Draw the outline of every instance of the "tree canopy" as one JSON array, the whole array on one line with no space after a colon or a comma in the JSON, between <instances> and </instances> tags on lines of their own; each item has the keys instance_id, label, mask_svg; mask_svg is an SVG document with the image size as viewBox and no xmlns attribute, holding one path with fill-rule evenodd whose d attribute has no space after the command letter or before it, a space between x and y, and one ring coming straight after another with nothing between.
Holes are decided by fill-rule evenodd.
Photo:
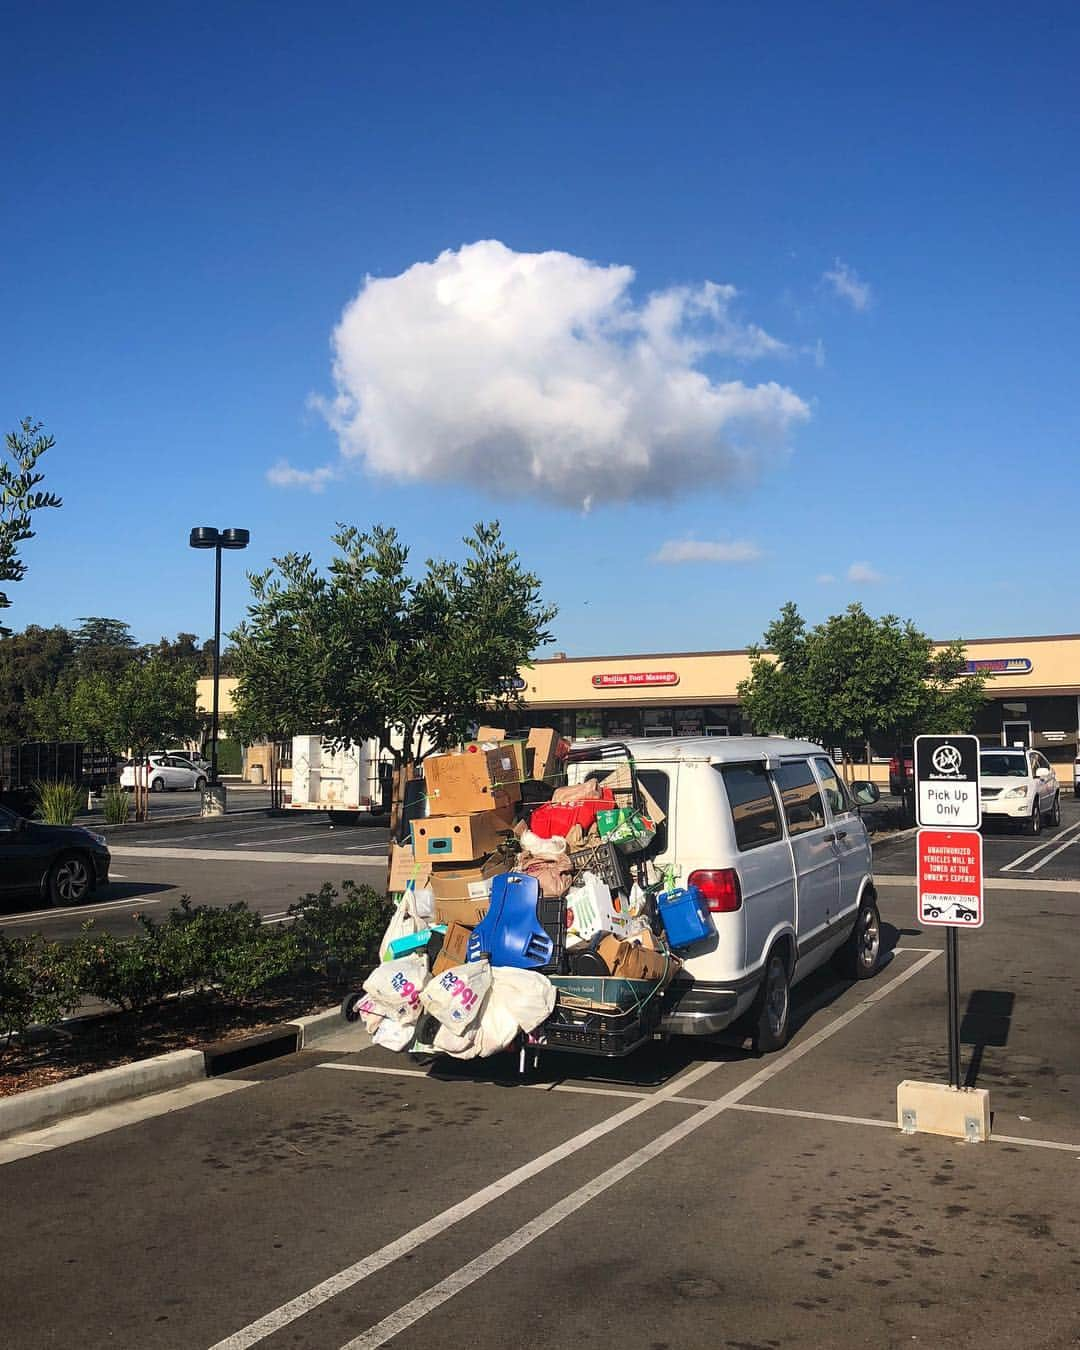
<instances>
[{"instance_id":1,"label":"tree canopy","mask_svg":"<svg viewBox=\"0 0 1080 1350\"><path fill-rule=\"evenodd\" d=\"M409 550L393 528L377 526L366 532L342 526L332 540L336 550L326 575L320 574L309 555L289 554L250 579L253 594L246 621L231 636L237 677L235 731L243 738L283 738L306 731L340 744L375 737L400 760L412 761L466 733L469 723L517 703L510 686L519 669L551 637L546 628L557 612L542 601L540 579L523 568L495 523L478 525L465 542L464 562L429 560L417 578L409 571Z\"/></svg>"},{"instance_id":2,"label":"tree canopy","mask_svg":"<svg viewBox=\"0 0 1080 1350\"><path fill-rule=\"evenodd\" d=\"M42 424L25 417L15 431L7 433L5 440L7 459L0 459L0 582L17 582L23 580L27 569L18 554L18 545L34 537L31 518L39 510L61 507L62 499L53 493L36 490L45 477L36 467L41 456L55 445L55 438L42 434ZM5 592L0 589L0 609L10 608L11 601Z\"/></svg>"},{"instance_id":3,"label":"tree canopy","mask_svg":"<svg viewBox=\"0 0 1080 1350\"><path fill-rule=\"evenodd\" d=\"M965 674L964 645L958 640L939 648L911 622L888 614L876 620L858 603L809 630L796 605L789 602L765 631L763 644L750 647L751 676L739 685L738 695L756 730L810 739L826 746L864 744L877 734L909 741L914 734L970 730L984 697L985 677Z\"/></svg>"}]
</instances>

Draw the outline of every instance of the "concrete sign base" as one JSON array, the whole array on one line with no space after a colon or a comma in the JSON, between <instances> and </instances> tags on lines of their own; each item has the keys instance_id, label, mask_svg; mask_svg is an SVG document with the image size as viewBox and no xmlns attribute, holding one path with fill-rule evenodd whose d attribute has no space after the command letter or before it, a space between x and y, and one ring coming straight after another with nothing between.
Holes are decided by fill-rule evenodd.
<instances>
[{"instance_id":1,"label":"concrete sign base","mask_svg":"<svg viewBox=\"0 0 1080 1350\"><path fill-rule=\"evenodd\" d=\"M989 1140L991 1116L988 1089L955 1088L945 1084L904 1080L897 1087L897 1124L904 1133L930 1133L963 1139L969 1142L985 1142Z\"/></svg>"}]
</instances>

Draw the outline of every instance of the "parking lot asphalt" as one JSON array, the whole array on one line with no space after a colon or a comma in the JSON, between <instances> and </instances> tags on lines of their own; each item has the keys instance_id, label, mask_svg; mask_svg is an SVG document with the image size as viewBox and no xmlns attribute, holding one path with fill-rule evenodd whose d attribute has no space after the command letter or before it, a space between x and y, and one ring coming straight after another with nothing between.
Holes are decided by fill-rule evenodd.
<instances>
[{"instance_id":1,"label":"parking lot asphalt","mask_svg":"<svg viewBox=\"0 0 1080 1350\"><path fill-rule=\"evenodd\" d=\"M8 1222L0 1232L7 1343L17 1350L43 1346L343 1350L442 1344L624 1347L639 1349L863 1346L1065 1350L1080 1328L1080 1033L1077 1028L1080 896L1049 884L988 894L986 927L960 937L963 1062L968 1081L990 1088L994 1139L981 1145L897 1131L894 1092L902 1077L946 1078L943 935L919 930L907 886L884 884L881 907L891 960L873 981L851 985L821 973L797 992L795 1036L786 1051L760 1060L734 1047L675 1042L618 1062L549 1054L523 1083L514 1058L426 1066L372 1047L354 1026L315 1050L232 1076L232 1092L58 1148L15 1156L0 1168Z\"/></svg>"},{"instance_id":2,"label":"parking lot asphalt","mask_svg":"<svg viewBox=\"0 0 1080 1350\"><path fill-rule=\"evenodd\" d=\"M384 888L388 832L384 821L331 829L325 816L304 814L297 818L274 818L255 812L241 816L181 821L167 827L132 827L109 835L108 844L113 856L109 884L85 904L66 908L43 908L33 901L10 902L0 921L0 930L13 935L39 932L56 941L74 938L89 917L103 930L122 936L133 931L136 912L161 917L186 894L197 904L225 905L241 899L271 922L282 920L289 905L326 882L339 886L346 878Z\"/></svg>"}]
</instances>

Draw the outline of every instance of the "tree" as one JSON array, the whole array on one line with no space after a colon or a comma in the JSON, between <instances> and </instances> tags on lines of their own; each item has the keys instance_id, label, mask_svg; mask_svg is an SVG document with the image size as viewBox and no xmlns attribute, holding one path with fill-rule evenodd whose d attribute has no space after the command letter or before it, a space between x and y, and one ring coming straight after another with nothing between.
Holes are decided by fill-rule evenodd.
<instances>
[{"instance_id":1,"label":"tree","mask_svg":"<svg viewBox=\"0 0 1080 1350\"><path fill-rule=\"evenodd\" d=\"M73 636L67 629L59 626L47 628L31 625L22 632L0 639L0 745L30 739L36 735L31 706L33 701L54 687L71 665L74 654Z\"/></svg>"},{"instance_id":2,"label":"tree","mask_svg":"<svg viewBox=\"0 0 1080 1350\"><path fill-rule=\"evenodd\" d=\"M118 676L136 656L139 647L127 623L116 619L97 616L81 617L74 635L77 670L80 675L100 673L113 677Z\"/></svg>"},{"instance_id":3,"label":"tree","mask_svg":"<svg viewBox=\"0 0 1080 1350\"><path fill-rule=\"evenodd\" d=\"M858 603L809 631L794 604L789 602L766 631L763 646L750 647L751 676L740 684L738 693L755 729L810 739L827 746L859 744L868 758L875 733L908 742L918 732L969 730L984 696L985 677L965 675L963 644L957 640L935 652L933 642L910 622L889 614L876 620Z\"/></svg>"},{"instance_id":4,"label":"tree","mask_svg":"<svg viewBox=\"0 0 1080 1350\"><path fill-rule=\"evenodd\" d=\"M466 733L469 723L518 704L511 682L536 648L551 639L546 627L557 611L542 602L539 578L522 567L495 523L478 525L465 542L465 562L429 561L421 578L410 576L408 549L392 528L376 527L367 533L345 526L332 538L337 551L324 578L307 555L287 555L265 572L251 576L252 598L246 622L233 634L237 677L235 725L239 732L281 738L306 730L340 745L376 737L398 764L411 764Z\"/></svg>"},{"instance_id":5,"label":"tree","mask_svg":"<svg viewBox=\"0 0 1080 1350\"><path fill-rule=\"evenodd\" d=\"M152 750L166 741L186 739L195 735L199 721L196 711L196 672L193 666L171 662L160 657L152 657L147 662L131 662L117 681L111 681L99 675L88 678L100 682L97 686L107 701L102 718L108 748L119 754L131 752L137 764ZM136 773L136 819L146 814L145 794L140 797L138 778Z\"/></svg>"},{"instance_id":6,"label":"tree","mask_svg":"<svg viewBox=\"0 0 1080 1350\"><path fill-rule=\"evenodd\" d=\"M61 507L62 499L54 494L35 490L45 477L36 467L42 455L55 445L55 438L41 434L43 424L24 417L16 431L8 433L5 438L7 454L11 461L0 460L0 582L17 582L23 580L27 569L18 556L18 545L34 537L32 518L34 513L43 509ZM0 609L9 608L11 603L6 593L0 590Z\"/></svg>"}]
</instances>

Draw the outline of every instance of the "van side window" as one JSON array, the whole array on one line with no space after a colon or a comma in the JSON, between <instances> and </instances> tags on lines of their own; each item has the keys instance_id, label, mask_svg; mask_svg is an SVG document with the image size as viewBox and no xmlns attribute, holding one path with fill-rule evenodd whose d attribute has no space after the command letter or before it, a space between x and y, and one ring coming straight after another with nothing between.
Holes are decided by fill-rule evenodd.
<instances>
[{"instance_id":1,"label":"van side window","mask_svg":"<svg viewBox=\"0 0 1080 1350\"><path fill-rule=\"evenodd\" d=\"M792 836L822 827L826 824L824 806L809 765L806 761L793 761L779 765L774 774L775 780L780 789L789 831Z\"/></svg>"},{"instance_id":2,"label":"van side window","mask_svg":"<svg viewBox=\"0 0 1080 1350\"><path fill-rule=\"evenodd\" d=\"M830 760L820 757L815 757L814 762L827 800L834 816L852 810L852 803Z\"/></svg>"},{"instance_id":3,"label":"van side window","mask_svg":"<svg viewBox=\"0 0 1080 1350\"><path fill-rule=\"evenodd\" d=\"M666 851L668 843L668 825L667 821L670 803L670 779L668 773L655 769L637 768L637 776L640 786L648 792L666 818L657 825L656 836L650 847L650 856L658 856Z\"/></svg>"},{"instance_id":4,"label":"van side window","mask_svg":"<svg viewBox=\"0 0 1080 1350\"><path fill-rule=\"evenodd\" d=\"M782 836L782 829L776 802L764 765L759 764L719 765L731 812L737 847L741 852L779 840Z\"/></svg>"}]
</instances>

